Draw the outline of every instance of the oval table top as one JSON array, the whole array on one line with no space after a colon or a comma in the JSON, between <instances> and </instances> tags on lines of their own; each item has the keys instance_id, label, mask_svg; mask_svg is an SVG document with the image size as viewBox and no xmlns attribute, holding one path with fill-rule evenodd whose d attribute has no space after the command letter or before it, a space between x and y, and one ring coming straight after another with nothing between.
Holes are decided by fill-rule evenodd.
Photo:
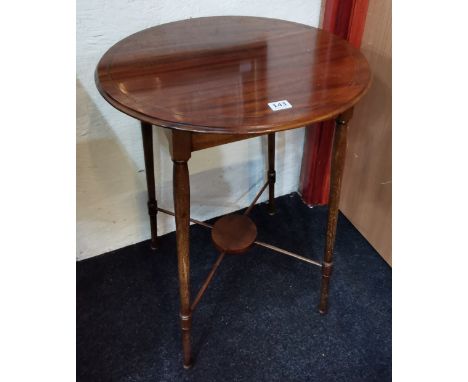
<instances>
[{"instance_id":1,"label":"oval table top","mask_svg":"<svg viewBox=\"0 0 468 382\"><path fill-rule=\"evenodd\" d=\"M121 40L107 51L98 64L95 75L97 87L104 98L117 109L139 120L155 125L194 132L234 134L259 134L295 128L331 118L351 107L364 95L370 84L371 76L367 61L363 55L346 41L325 31L301 24L281 20L253 17L228 16L197 18L174 22L146 29Z\"/></svg>"}]
</instances>

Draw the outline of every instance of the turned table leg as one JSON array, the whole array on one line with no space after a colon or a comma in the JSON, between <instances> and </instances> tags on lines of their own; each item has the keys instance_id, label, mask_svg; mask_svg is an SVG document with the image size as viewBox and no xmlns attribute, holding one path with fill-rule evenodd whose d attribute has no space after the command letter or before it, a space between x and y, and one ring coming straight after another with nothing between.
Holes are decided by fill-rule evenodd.
<instances>
[{"instance_id":1,"label":"turned table leg","mask_svg":"<svg viewBox=\"0 0 468 382\"><path fill-rule=\"evenodd\" d=\"M190 190L188 166L188 160L190 157L190 150L187 146L187 135L177 132L173 132L173 149L172 153L173 167L173 188L176 228L176 239L178 263L179 290L180 298L180 315L182 335L183 355L183 364L184 368L189 368L192 366L191 343L191 327L192 313L190 307L190 285L189 236L190 202Z\"/></svg>"},{"instance_id":2,"label":"turned table leg","mask_svg":"<svg viewBox=\"0 0 468 382\"><path fill-rule=\"evenodd\" d=\"M153 142L152 137L152 125L141 121L141 127L143 142L145 166L146 178L148 194L148 200L147 204L148 208L148 213L150 218L151 236L151 248L156 249L158 245L157 232L157 204L155 187L154 170Z\"/></svg>"},{"instance_id":3,"label":"turned table leg","mask_svg":"<svg viewBox=\"0 0 468 382\"><path fill-rule=\"evenodd\" d=\"M275 166L275 133L269 133L268 136L268 173L269 195L269 201L268 205L269 209L269 214L271 215L275 214L276 210L275 208L274 193L276 177Z\"/></svg>"},{"instance_id":4,"label":"turned table leg","mask_svg":"<svg viewBox=\"0 0 468 382\"><path fill-rule=\"evenodd\" d=\"M336 117L336 126L333 145L329 199L328 206L328 217L326 237L326 244L324 258L322 265L322 275L319 311L324 315L327 311L328 304L329 284L333 265L332 261L338 215L339 211L339 204L341 185L346 153L347 137L348 123L352 115L352 108Z\"/></svg>"}]
</instances>

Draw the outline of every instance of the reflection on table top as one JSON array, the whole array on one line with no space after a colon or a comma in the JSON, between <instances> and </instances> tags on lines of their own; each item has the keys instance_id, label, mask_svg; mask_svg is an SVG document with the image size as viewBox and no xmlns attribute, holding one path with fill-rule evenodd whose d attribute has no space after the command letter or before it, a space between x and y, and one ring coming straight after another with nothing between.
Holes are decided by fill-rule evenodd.
<instances>
[{"instance_id":1,"label":"reflection on table top","mask_svg":"<svg viewBox=\"0 0 468 382\"><path fill-rule=\"evenodd\" d=\"M196 132L236 134L263 133L296 128L333 117L354 105L368 89L371 77L369 67L363 55L346 41L319 29L291 22L265 18L228 16L191 19L166 24L144 30L126 38L109 49L99 63L96 72L96 81L101 94L117 109L138 119L155 125ZM292 107L274 111L269 103L286 100Z\"/></svg>"}]
</instances>

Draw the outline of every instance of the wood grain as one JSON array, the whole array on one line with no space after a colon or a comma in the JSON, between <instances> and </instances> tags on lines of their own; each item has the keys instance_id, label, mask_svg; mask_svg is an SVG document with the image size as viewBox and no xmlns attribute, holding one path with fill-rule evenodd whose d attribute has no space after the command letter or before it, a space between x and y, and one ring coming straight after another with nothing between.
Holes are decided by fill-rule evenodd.
<instances>
[{"instance_id":1,"label":"wood grain","mask_svg":"<svg viewBox=\"0 0 468 382\"><path fill-rule=\"evenodd\" d=\"M275 132L299 127L340 115L339 124L344 124L352 107L366 92L370 83L370 71L365 57L347 42L329 33L304 25L274 19L234 17L211 17L181 21L150 28L132 35L113 46L102 58L95 73L97 86L104 98L117 109L142 121L147 169L152 169L153 163L150 157L150 124L173 129L167 131L173 165L173 181L181 320L184 367L189 368L193 363L191 344L190 266L189 251L190 191L188 161L193 151L268 133L268 181L242 217L222 217L214 226L212 232L214 243L222 253L211 274L211 278L225 253L240 253L250 247L255 240L257 232L256 227L246 215L266 187L270 186L270 212L274 211L273 203L275 176L274 158ZM329 218L320 308L325 313L326 308L340 187L346 141L345 130L340 127L337 134ZM294 107L276 112L269 108L268 103L287 99ZM151 200L153 197L152 184L148 184ZM193 305L197 304L201 295L198 294Z\"/></svg>"},{"instance_id":2,"label":"wood grain","mask_svg":"<svg viewBox=\"0 0 468 382\"><path fill-rule=\"evenodd\" d=\"M99 62L95 76L98 88L105 99L118 109L142 121L160 126L194 132L236 134L267 133L299 127L334 117L355 104L367 90L370 80L370 71L365 57L347 42L327 32L301 24L266 18L229 16L225 17L209 17L179 21L147 29L125 38L109 49ZM269 108L268 103L287 99L293 108L275 112Z\"/></svg>"},{"instance_id":3,"label":"wood grain","mask_svg":"<svg viewBox=\"0 0 468 382\"><path fill-rule=\"evenodd\" d=\"M196 151L225 144L256 137L263 134L250 134L240 135L238 134L234 135L220 134L192 133L192 151Z\"/></svg>"},{"instance_id":4,"label":"wood grain","mask_svg":"<svg viewBox=\"0 0 468 382\"><path fill-rule=\"evenodd\" d=\"M274 198L275 192L276 174L275 167L275 152L276 140L275 133L270 133L268 136L268 174L267 172L268 180L269 193L268 206L268 210L270 215L274 215L276 212L275 202Z\"/></svg>"},{"instance_id":5,"label":"wood grain","mask_svg":"<svg viewBox=\"0 0 468 382\"><path fill-rule=\"evenodd\" d=\"M150 218L151 240L151 247L154 251L158 247L157 224L157 218L158 206L156 196L156 190L154 172L153 134L153 125L141 122L141 128L144 153L145 168L148 196L148 203L147 201L148 213Z\"/></svg>"},{"instance_id":6,"label":"wood grain","mask_svg":"<svg viewBox=\"0 0 468 382\"><path fill-rule=\"evenodd\" d=\"M190 194L190 188L188 166L187 162L191 156L190 147L190 133L182 132L173 132L172 142L173 178L173 189L176 227L176 239L178 263L179 288L180 302L180 317L182 333L183 357L183 364L184 368L190 368L193 363L191 348L191 335L192 313L190 307L190 268L189 245Z\"/></svg>"},{"instance_id":7,"label":"wood grain","mask_svg":"<svg viewBox=\"0 0 468 382\"><path fill-rule=\"evenodd\" d=\"M374 75L373 83L368 93L355 109L355 113L350 128L348 140L349 144L343 183L341 210L387 262L391 265L392 183L392 170L391 163L392 141L391 126L392 120L391 85L392 78L391 59L391 0L371 0L369 4L367 21L362 42L362 50L368 59Z\"/></svg>"},{"instance_id":8,"label":"wood grain","mask_svg":"<svg viewBox=\"0 0 468 382\"><path fill-rule=\"evenodd\" d=\"M211 234L212 240L216 248L222 253L235 254L242 254L252 246L257 236L257 229L255 225L248 216L244 215L233 214L225 216L217 220L213 227Z\"/></svg>"},{"instance_id":9,"label":"wood grain","mask_svg":"<svg viewBox=\"0 0 468 382\"><path fill-rule=\"evenodd\" d=\"M330 278L333 266L333 252L336 234L342 180L345 162L347 143L347 138L348 124L353 114L353 109L350 109L336 118L336 125L334 137L331 164L331 171L327 226L325 251L322 266L322 277L319 310L321 314L326 314L328 307L328 299Z\"/></svg>"}]
</instances>

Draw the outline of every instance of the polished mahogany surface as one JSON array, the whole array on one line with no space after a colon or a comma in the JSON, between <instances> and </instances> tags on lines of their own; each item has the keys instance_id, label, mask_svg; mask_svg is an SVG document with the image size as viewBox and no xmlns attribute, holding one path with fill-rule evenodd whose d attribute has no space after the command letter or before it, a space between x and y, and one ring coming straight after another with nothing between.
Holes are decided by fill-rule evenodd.
<instances>
[{"instance_id":1,"label":"polished mahogany surface","mask_svg":"<svg viewBox=\"0 0 468 382\"><path fill-rule=\"evenodd\" d=\"M294 128L334 117L354 105L368 89L371 77L367 61L361 53L347 42L327 32L304 25L280 20L252 17L227 16L190 19L162 25L144 30L126 38L109 49L99 62L96 72L96 83L103 97L116 108L129 115L147 123L192 132L235 134L265 133ZM273 112L267 103L287 100L293 107Z\"/></svg>"},{"instance_id":2,"label":"polished mahogany surface","mask_svg":"<svg viewBox=\"0 0 468 382\"><path fill-rule=\"evenodd\" d=\"M216 248L222 253L235 254L239 254L243 253L252 246L257 236L257 228L251 219L245 215L234 214L225 216L217 220L211 232L212 240Z\"/></svg>"}]
</instances>

